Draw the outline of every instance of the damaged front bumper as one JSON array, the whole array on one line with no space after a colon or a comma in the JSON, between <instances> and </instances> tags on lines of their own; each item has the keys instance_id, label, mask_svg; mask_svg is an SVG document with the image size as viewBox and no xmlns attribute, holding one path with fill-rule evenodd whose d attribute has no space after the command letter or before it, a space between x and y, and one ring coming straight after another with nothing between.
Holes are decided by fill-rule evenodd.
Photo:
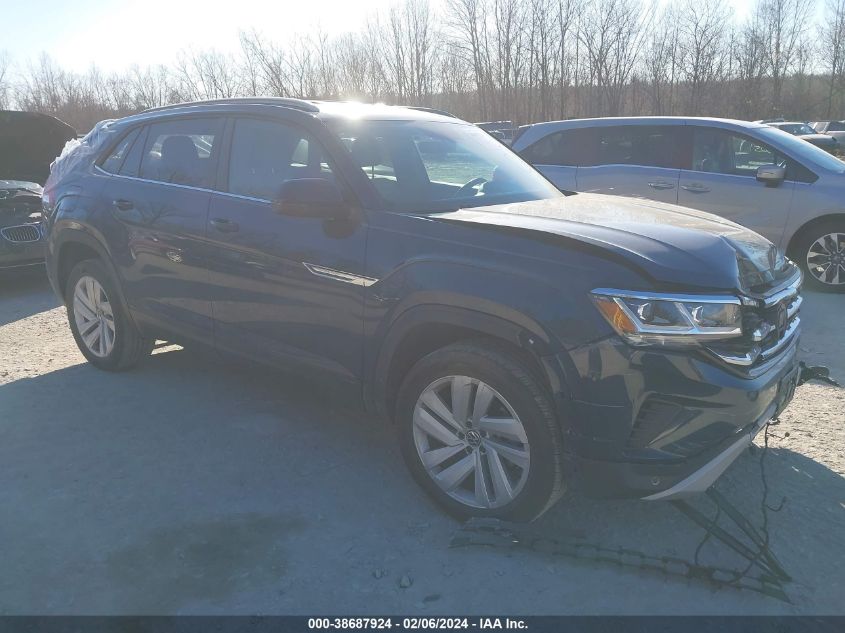
<instances>
[{"instance_id":1,"label":"damaged front bumper","mask_svg":"<svg viewBox=\"0 0 845 633\"><path fill-rule=\"evenodd\" d=\"M572 394L560 395L559 402L572 466L583 489L592 496L641 498L651 500L676 499L706 491L752 441L755 435L790 402L800 377L797 334L763 369L749 376L700 354L632 348L613 337L568 354L569 368L567 383L574 386Z\"/></svg>"}]
</instances>

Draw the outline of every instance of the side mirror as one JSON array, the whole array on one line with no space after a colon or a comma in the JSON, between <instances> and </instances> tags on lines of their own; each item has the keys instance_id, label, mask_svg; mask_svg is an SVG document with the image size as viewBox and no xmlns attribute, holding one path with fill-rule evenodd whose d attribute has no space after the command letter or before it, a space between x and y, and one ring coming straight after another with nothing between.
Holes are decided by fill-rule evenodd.
<instances>
[{"instance_id":1,"label":"side mirror","mask_svg":"<svg viewBox=\"0 0 845 633\"><path fill-rule=\"evenodd\" d=\"M280 186L274 200L273 205L277 212L283 215L293 217L328 219L345 219L349 217L349 208L343 197L339 188L331 181L321 178L302 178L287 180Z\"/></svg>"},{"instance_id":2,"label":"side mirror","mask_svg":"<svg viewBox=\"0 0 845 633\"><path fill-rule=\"evenodd\" d=\"M768 187L775 187L781 184L784 180L786 175L786 171L785 167L773 164L761 165L756 172L756 180L763 183Z\"/></svg>"}]
</instances>

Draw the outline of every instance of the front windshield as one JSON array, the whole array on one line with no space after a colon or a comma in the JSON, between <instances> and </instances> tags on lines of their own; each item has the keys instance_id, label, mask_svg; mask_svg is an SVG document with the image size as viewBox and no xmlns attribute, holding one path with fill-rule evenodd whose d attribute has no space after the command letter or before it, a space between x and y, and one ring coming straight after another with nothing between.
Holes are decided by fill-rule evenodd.
<instances>
[{"instance_id":1,"label":"front windshield","mask_svg":"<svg viewBox=\"0 0 845 633\"><path fill-rule=\"evenodd\" d=\"M756 130L761 138L785 150L800 162L809 162L824 169L839 173L845 173L845 163L822 149L804 140L773 127L764 127Z\"/></svg>"},{"instance_id":2,"label":"front windshield","mask_svg":"<svg viewBox=\"0 0 845 633\"><path fill-rule=\"evenodd\" d=\"M563 196L553 185L509 149L475 126L453 122L344 120L335 124L335 130L352 159L368 178L387 209L406 212L433 212L558 197Z\"/></svg>"}]
</instances>

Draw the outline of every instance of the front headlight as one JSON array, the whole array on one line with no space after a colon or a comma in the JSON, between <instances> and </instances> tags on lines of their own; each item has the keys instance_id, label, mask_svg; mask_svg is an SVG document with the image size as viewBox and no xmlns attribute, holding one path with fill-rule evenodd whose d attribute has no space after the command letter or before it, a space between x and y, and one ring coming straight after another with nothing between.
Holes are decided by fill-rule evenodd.
<instances>
[{"instance_id":1,"label":"front headlight","mask_svg":"<svg viewBox=\"0 0 845 633\"><path fill-rule=\"evenodd\" d=\"M701 341L724 339L742 336L742 322L741 303L739 298L731 296L691 295L626 291L611 289L597 289L591 292L591 297L597 308L618 334L632 345L658 345L679 346L697 344Z\"/></svg>"}]
</instances>

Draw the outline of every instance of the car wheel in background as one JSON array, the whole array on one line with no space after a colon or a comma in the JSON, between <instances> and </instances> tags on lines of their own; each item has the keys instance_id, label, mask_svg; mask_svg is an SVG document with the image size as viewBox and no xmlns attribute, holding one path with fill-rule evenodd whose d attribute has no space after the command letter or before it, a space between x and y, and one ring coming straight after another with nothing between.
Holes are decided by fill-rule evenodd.
<instances>
[{"instance_id":1,"label":"car wheel in background","mask_svg":"<svg viewBox=\"0 0 845 633\"><path fill-rule=\"evenodd\" d=\"M115 371L126 369L134 365L151 351L154 341L142 338L128 316L116 283L100 261L92 259L78 263L70 273L65 292L69 324L78 347L87 360L98 368Z\"/></svg>"},{"instance_id":2,"label":"car wheel in background","mask_svg":"<svg viewBox=\"0 0 845 633\"><path fill-rule=\"evenodd\" d=\"M814 225L802 231L796 239L790 251L790 257L802 267L805 285L819 290L831 292L845 292L845 220L832 220Z\"/></svg>"},{"instance_id":3,"label":"car wheel in background","mask_svg":"<svg viewBox=\"0 0 845 633\"><path fill-rule=\"evenodd\" d=\"M403 457L417 482L448 512L460 518L472 516L491 517L520 521L533 520L550 507L564 492L561 434L549 398L526 367L503 349L481 342L455 344L427 355L411 369L400 390L397 406L397 420Z\"/></svg>"}]
</instances>

